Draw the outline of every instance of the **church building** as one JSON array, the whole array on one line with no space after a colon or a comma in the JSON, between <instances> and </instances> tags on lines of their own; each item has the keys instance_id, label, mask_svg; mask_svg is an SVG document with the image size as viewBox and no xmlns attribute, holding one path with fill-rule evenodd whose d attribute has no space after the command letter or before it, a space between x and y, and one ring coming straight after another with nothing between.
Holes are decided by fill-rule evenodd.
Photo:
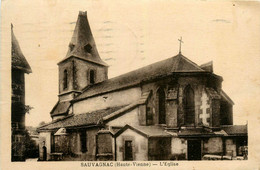
<instances>
[{"instance_id":1,"label":"church building","mask_svg":"<svg viewBox=\"0 0 260 170\"><path fill-rule=\"evenodd\" d=\"M177 55L113 78L108 79L108 65L100 58L87 18L87 12L79 12L74 32L65 57L58 63L59 73L59 99L49 114L53 121L38 128L39 136L39 146L40 160L78 160L148 161L153 160L201 160L206 156L214 155L223 158L235 158L243 155L244 149L247 145L247 125L233 125L233 102L223 90L221 85L223 80L221 76L214 74L212 61L199 66L181 54L181 50Z\"/></svg>"}]
</instances>

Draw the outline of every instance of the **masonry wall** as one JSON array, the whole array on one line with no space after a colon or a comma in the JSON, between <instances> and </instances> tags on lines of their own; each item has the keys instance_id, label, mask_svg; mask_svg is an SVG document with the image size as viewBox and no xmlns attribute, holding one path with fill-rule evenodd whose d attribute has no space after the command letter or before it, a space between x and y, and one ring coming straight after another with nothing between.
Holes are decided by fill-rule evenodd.
<instances>
[{"instance_id":1,"label":"masonry wall","mask_svg":"<svg viewBox=\"0 0 260 170\"><path fill-rule=\"evenodd\" d=\"M47 150L47 160L50 160L51 146L51 132L40 132L39 135L39 156L40 160L43 160L43 148L45 142L45 146Z\"/></svg>"},{"instance_id":2,"label":"masonry wall","mask_svg":"<svg viewBox=\"0 0 260 170\"><path fill-rule=\"evenodd\" d=\"M81 154L80 148L81 150L80 143L80 138L79 133L75 132L71 132L70 135L69 139L70 141L70 151L72 155L77 155Z\"/></svg>"},{"instance_id":3,"label":"masonry wall","mask_svg":"<svg viewBox=\"0 0 260 170\"><path fill-rule=\"evenodd\" d=\"M236 147L236 140L231 138L227 138L226 140L225 138L225 143L226 151L225 149L226 155L233 156L237 156Z\"/></svg>"},{"instance_id":4,"label":"masonry wall","mask_svg":"<svg viewBox=\"0 0 260 170\"><path fill-rule=\"evenodd\" d=\"M172 153L171 159L174 160L183 160L187 159L187 140L186 140L182 138L173 137L171 141L171 155Z\"/></svg>"},{"instance_id":5,"label":"masonry wall","mask_svg":"<svg viewBox=\"0 0 260 170\"><path fill-rule=\"evenodd\" d=\"M110 121L107 123L105 124L108 126L120 126L122 127L126 125L126 124L133 125L139 125L138 117L139 109L138 107L130 111L125 113L121 116L115 119Z\"/></svg>"},{"instance_id":6,"label":"masonry wall","mask_svg":"<svg viewBox=\"0 0 260 170\"><path fill-rule=\"evenodd\" d=\"M67 92L73 90L80 90L90 84L89 72L90 70L94 70L95 74L95 83L97 83L103 81L107 79L107 67L106 67L76 58L71 58L60 64L59 65L59 93L62 93ZM67 70L68 74L68 88L64 89L63 83L64 75L64 70Z\"/></svg>"},{"instance_id":7,"label":"masonry wall","mask_svg":"<svg viewBox=\"0 0 260 170\"><path fill-rule=\"evenodd\" d=\"M86 130L86 142L87 150L86 152L82 152L81 147L80 132L76 131L70 133L69 138L69 146L70 146L69 150L71 155L78 158L78 160L95 160L96 150L96 136L98 129L99 128L92 128ZM65 147L64 149L66 149Z\"/></svg>"},{"instance_id":8,"label":"masonry wall","mask_svg":"<svg viewBox=\"0 0 260 170\"><path fill-rule=\"evenodd\" d=\"M57 152L62 153L66 155L70 153L69 145L70 145L69 137L70 136L66 135L59 136L61 135L57 136L54 137L55 141L55 152Z\"/></svg>"},{"instance_id":9,"label":"masonry wall","mask_svg":"<svg viewBox=\"0 0 260 170\"><path fill-rule=\"evenodd\" d=\"M148 161L148 139L143 136L129 129L126 130L116 138L116 160L119 161L123 161L124 159L124 141L127 140L132 140L133 142L133 157L134 161Z\"/></svg>"},{"instance_id":10,"label":"masonry wall","mask_svg":"<svg viewBox=\"0 0 260 170\"><path fill-rule=\"evenodd\" d=\"M171 157L171 137L150 137L148 140L148 159L151 160L169 160Z\"/></svg>"},{"instance_id":11,"label":"masonry wall","mask_svg":"<svg viewBox=\"0 0 260 170\"><path fill-rule=\"evenodd\" d=\"M107 79L108 78L107 71L107 67L96 64L89 62L85 61L75 58L75 89L82 89L88 85L90 84L90 76L89 74L90 70L94 70L95 74L95 83L101 82Z\"/></svg>"},{"instance_id":12,"label":"masonry wall","mask_svg":"<svg viewBox=\"0 0 260 170\"><path fill-rule=\"evenodd\" d=\"M203 143L202 156L206 154L222 155L223 153L223 142L221 137L215 137L211 138L207 138L203 140Z\"/></svg>"},{"instance_id":13,"label":"masonry wall","mask_svg":"<svg viewBox=\"0 0 260 170\"><path fill-rule=\"evenodd\" d=\"M113 107L131 104L131 103L135 102L140 99L141 95L141 91L140 88L136 87L137 88L129 88L131 89L122 90L101 95L94 97L89 98L81 101L79 101L73 104L73 108L74 114L78 114L85 113L97 110L105 109L109 107ZM98 109L97 107L98 105Z\"/></svg>"},{"instance_id":14,"label":"masonry wall","mask_svg":"<svg viewBox=\"0 0 260 170\"><path fill-rule=\"evenodd\" d=\"M69 59L65 62L60 64L59 67L59 93L62 93L67 92L73 90L73 67L72 60L74 59ZM67 70L68 76L67 75L67 80L68 84L66 89L65 90L63 85L64 75L64 70Z\"/></svg>"},{"instance_id":15,"label":"masonry wall","mask_svg":"<svg viewBox=\"0 0 260 170\"><path fill-rule=\"evenodd\" d=\"M222 98L220 101L220 124L223 125L233 125L233 106Z\"/></svg>"},{"instance_id":16,"label":"masonry wall","mask_svg":"<svg viewBox=\"0 0 260 170\"><path fill-rule=\"evenodd\" d=\"M97 150L96 148L97 154L96 153L97 158L97 161L110 161L114 160L114 154L115 156L114 147L114 137L113 139L112 134L107 131L108 132L99 132L97 136L96 135L97 145Z\"/></svg>"},{"instance_id":17,"label":"masonry wall","mask_svg":"<svg viewBox=\"0 0 260 170\"><path fill-rule=\"evenodd\" d=\"M180 78L169 77L162 80L158 80L151 83L145 84L142 87L142 92L151 91L152 94L148 101L146 110L148 111L146 115L152 115L149 121L147 118L147 125L158 124L159 115L158 101L158 97L157 92L160 87L164 89L165 94L166 98L165 102L166 116L166 123L167 127L176 128L180 126L185 125L184 118L184 112L183 99L184 95L183 93L186 86L189 85L191 86L194 92L195 110L195 125L200 126L204 125L205 126L219 126L219 121L218 123L219 118L220 106L219 101L215 100L211 101L210 95L205 90L207 83L207 77L185 76L187 77L178 77ZM211 120L214 119L214 121Z\"/></svg>"},{"instance_id":18,"label":"masonry wall","mask_svg":"<svg viewBox=\"0 0 260 170\"><path fill-rule=\"evenodd\" d=\"M166 124L169 126L176 126L177 120L176 121L177 111L177 99L176 101L177 96L176 96L172 98L168 98L168 89L172 88L172 86L176 87L176 80L173 78L169 77L164 79L151 82L152 83L143 84L142 87L142 92L146 92L151 91L151 96L148 101L146 109L147 111L146 115L147 119L146 121L147 125L152 125L157 124L159 123L159 119L158 112L159 112L158 105L158 97L157 92L159 88L165 89L164 90L166 98L165 102L166 116Z\"/></svg>"},{"instance_id":19,"label":"masonry wall","mask_svg":"<svg viewBox=\"0 0 260 170\"><path fill-rule=\"evenodd\" d=\"M12 102L11 111L12 117L11 115L12 126L13 128L24 129L25 127L25 108L24 110L25 102L25 89L24 74L25 73L20 70L16 69L12 69Z\"/></svg>"}]
</instances>

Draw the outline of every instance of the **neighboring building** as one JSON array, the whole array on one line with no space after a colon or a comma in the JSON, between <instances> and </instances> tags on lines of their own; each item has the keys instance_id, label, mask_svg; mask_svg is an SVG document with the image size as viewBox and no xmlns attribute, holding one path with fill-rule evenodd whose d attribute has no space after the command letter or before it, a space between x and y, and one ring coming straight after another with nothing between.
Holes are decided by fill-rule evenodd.
<instances>
[{"instance_id":1,"label":"neighboring building","mask_svg":"<svg viewBox=\"0 0 260 170\"><path fill-rule=\"evenodd\" d=\"M214 74L212 62L199 66L185 57L180 53L175 56L110 79L107 78L108 66L100 59L89 25L86 12L80 12L66 57L58 63L59 69L59 100L50 113L53 121L38 128L40 133L39 140L40 160L44 159L46 149L46 160L58 159L62 154L64 160L139 160L143 161L152 160L199 160L208 155L215 155L236 157L242 155L242 150L247 144L247 125L233 125L233 102L222 89L221 85L223 78Z\"/></svg>"},{"instance_id":2,"label":"neighboring building","mask_svg":"<svg viewBox=\"0 0 260 170\"><path fill-rule=\"evenodd\" d=\"M26 73L28 74L32 72L32 71L20 48L19 44L14 34L13 29L13 25L11 25L11 48L12 62L11 66L12 68L11 72L12 76L12 98L11 113L12 135L12 161L24 161L25 159L25 147L24 143L25 133L25 114L29 106L25 106L25 81L24 74Z\"/></svg>"},{"instance_id":3,"label":"neighboring building","mask_svg":"<svg viewBox=\"0 0 260 170\"><path fill-rule=\"evenodd\" d=\"M28 135L29 135L31 140L34 141L35 145L37 145L38 147L39 141L39 135L37 131L37 128L35 127L30 126L26 126L26 131L27 129Z\"/></svg>"}]
</instances>

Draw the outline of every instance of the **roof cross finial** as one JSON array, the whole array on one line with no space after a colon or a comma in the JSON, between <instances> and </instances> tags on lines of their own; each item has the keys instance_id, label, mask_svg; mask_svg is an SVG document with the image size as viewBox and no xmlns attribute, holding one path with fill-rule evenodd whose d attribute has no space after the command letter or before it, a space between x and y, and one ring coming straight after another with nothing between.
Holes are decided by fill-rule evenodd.
<instances>
[{"instance_id":1,"label":"roof cross finial","mask_svg":"<svg viewBox=\"0 0 260 170\"><path fill-rule=\"evenodd\" d=\"M179 37L181 38L177 40L180 42L179 49L179 54L181 54L181 43L185 43L182 41L182 37Z\"/></svg>"}]
</instances>

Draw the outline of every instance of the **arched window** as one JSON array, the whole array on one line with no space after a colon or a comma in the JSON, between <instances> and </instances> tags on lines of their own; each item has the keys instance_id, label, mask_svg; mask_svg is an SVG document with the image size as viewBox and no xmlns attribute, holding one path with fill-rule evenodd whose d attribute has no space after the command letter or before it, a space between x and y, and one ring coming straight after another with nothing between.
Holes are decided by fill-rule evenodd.
<instances>
[{"instance_id":1,"label":"arched window","mask_svg":"<svg viewBox=\"0 0 260 170\"><path fill-rule=\"evenodd\" d=\"M187 125L194 125L195 121L195 107L194 96L194 92L190 85L188 85L184 90L183 104L184 110L184 124Z\"/></svg>"},{"instance_id":2,"label":"arched window","mask_svg":"<svg viewBox=\"0 0 260 170\"><path fill-rule=\"evenodd\" d=\"M163 88L159 88L157 92L158 100L158 106L159 120L159 124L166 124L166 118L165 103L165 93Z\"/></svg>"},{"instance_id":3,"label":"arched window","mask_svg":"<svg viewBox=\"0 0 260 170\"><path fill-rule=\"evenodd\" d=\"M68 74L67 70L64 70L63 81L63 89L66 89L68 86Z\"/></svg>"},{"instance_id":4,"label":"arched window","mask_svg":"<svg viewBox=\"0 0 260 170\"><path fill-rule=\"evenodd\" d=\"M94 84L95 82L95 71L94 70L90 70L89 74L90 76L89 75L90 79L90 84Z\"/></svg>"}]
</instances>

